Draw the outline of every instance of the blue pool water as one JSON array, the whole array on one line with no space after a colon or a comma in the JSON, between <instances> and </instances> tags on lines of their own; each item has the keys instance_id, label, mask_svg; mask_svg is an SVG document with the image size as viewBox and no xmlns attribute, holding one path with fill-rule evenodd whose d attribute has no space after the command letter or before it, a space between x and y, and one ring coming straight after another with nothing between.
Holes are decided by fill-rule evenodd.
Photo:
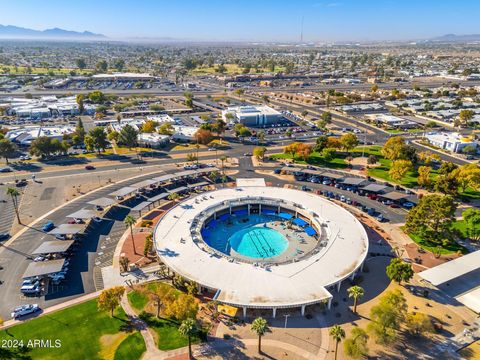
<instances>
[{"instance_id":1,"label":"blue pool water","mask_svg":"<svg viewBox=\"0 0 480 360\"><path fill-rule=\"evenodd\" d=\"M241 255L256 259L262 259L274 257L283 253L288 247L288 240L279 232L269 227L270 222L282 220L276 216L262 215L232 216L227 219L214 221L207 225L207 228L202 230L202 235L206 243L210 246L230 256L232 250Z\"/></svg>"}]
</instances>

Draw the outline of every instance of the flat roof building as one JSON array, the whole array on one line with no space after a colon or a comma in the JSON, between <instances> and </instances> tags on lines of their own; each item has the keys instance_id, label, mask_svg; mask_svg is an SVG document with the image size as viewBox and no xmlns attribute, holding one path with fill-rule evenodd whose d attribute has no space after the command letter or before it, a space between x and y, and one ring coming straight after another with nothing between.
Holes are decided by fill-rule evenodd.
<instances>
[{"instance_id":1,"label":"flat roof building","mask_svg":"<svg viewBox=\"0 0 480 360\"><path fill-rule=\"evenodd\" d=\"M283 119L283 115L278 111L268 106L263 105L261 106L252 106L244 106L230 107L222 111L222 119L226 122L232 122L228 118L227 114L233 114L233 122L240 123L246 126L263 126L275 124Z\"/></svg>"},{"instance_id":2,"label":"flat roof building","mask_svg":"<svg viewBox=\"0 0 480 360\"><path fill-rule=\"evenodd\" d=\"M443 149L458 153L458 152L462 152L463 149L468 146L472 146L473 148L478 149L478 143L470 137L465 137L457 133L436 133L428 133L426 136L427 140L433 145Z\"/></svg>"}]
</instances>

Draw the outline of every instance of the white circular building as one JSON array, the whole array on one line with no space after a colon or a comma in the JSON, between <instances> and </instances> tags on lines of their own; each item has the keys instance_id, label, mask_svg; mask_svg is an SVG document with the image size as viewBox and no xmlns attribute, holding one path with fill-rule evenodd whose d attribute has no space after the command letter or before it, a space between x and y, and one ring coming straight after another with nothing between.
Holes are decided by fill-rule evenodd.
<instances>
[{"instance_id":1,"label":"white circular building","mask_svg":"<svg viewBox=\"0 0 480 360\"><path fill-rule=\"evenodd\" d=\"M368 252L368 237L362 224L350 213L332 202L314 194L291 189L260 186L241 186L208 192L189 199L172 208L158 223L154 233L155 247L160 260L174 272L196 283L202 288L207 288L215 292L215 299L222 303L242 308L245 317L248 308L272 309L274 317L277 309L299 307L303 314L306 306L323 302L330 306L332 297L330 290L339 289L343 280L354 277L361 268Z\"/></svg>"}]
</instances>

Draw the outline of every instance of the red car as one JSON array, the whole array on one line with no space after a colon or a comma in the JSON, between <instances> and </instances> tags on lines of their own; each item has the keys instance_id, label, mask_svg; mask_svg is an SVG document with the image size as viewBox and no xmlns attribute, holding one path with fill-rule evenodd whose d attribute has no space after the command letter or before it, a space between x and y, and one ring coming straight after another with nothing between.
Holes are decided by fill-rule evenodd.
<instances>
[{"instance_id":1,"label":"red car","mask_svg":"<svg viewBox=\"0 0 480 360\"><path fill-rule=\"evenodd\" d=\"M397 204L394 203L389 206L392 208L397 208L401 207Z\"/></svg>"},{"instance_id":2,"label":"red car","mask_svg":"<svg viewBox=\"0 0 480 360\"><path fill-rule=\"evenodd\" d=\"M93 170L96 168L92 165L86 165L85 168L85 170Z\"/></svg>"}]
</instances>

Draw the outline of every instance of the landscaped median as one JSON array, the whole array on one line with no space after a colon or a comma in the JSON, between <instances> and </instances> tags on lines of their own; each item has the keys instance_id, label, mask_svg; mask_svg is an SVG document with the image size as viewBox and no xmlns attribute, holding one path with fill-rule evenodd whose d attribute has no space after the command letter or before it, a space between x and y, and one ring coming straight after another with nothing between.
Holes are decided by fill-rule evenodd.
<instances>
[{"instance_id":1,"label":"landscaped median","mask_svg":"<svg viewBox=\"0 0 480 360\"><path fill-rule=\"evenodd\" d=\"M142 336L132 327L123 310L118 307L114 312L114 316L110 317L109 312L99 311L97 307L97 300L93 299L28 321L22 324L0 331L0 341L7 346L0 347L0 359L19 358L19 353L24 353L25 357L37 360L44 359L123 359L140 359L145 349L145 345ZM23 344L24 350L19 346Z\"/></svg>"}]
</instances>

